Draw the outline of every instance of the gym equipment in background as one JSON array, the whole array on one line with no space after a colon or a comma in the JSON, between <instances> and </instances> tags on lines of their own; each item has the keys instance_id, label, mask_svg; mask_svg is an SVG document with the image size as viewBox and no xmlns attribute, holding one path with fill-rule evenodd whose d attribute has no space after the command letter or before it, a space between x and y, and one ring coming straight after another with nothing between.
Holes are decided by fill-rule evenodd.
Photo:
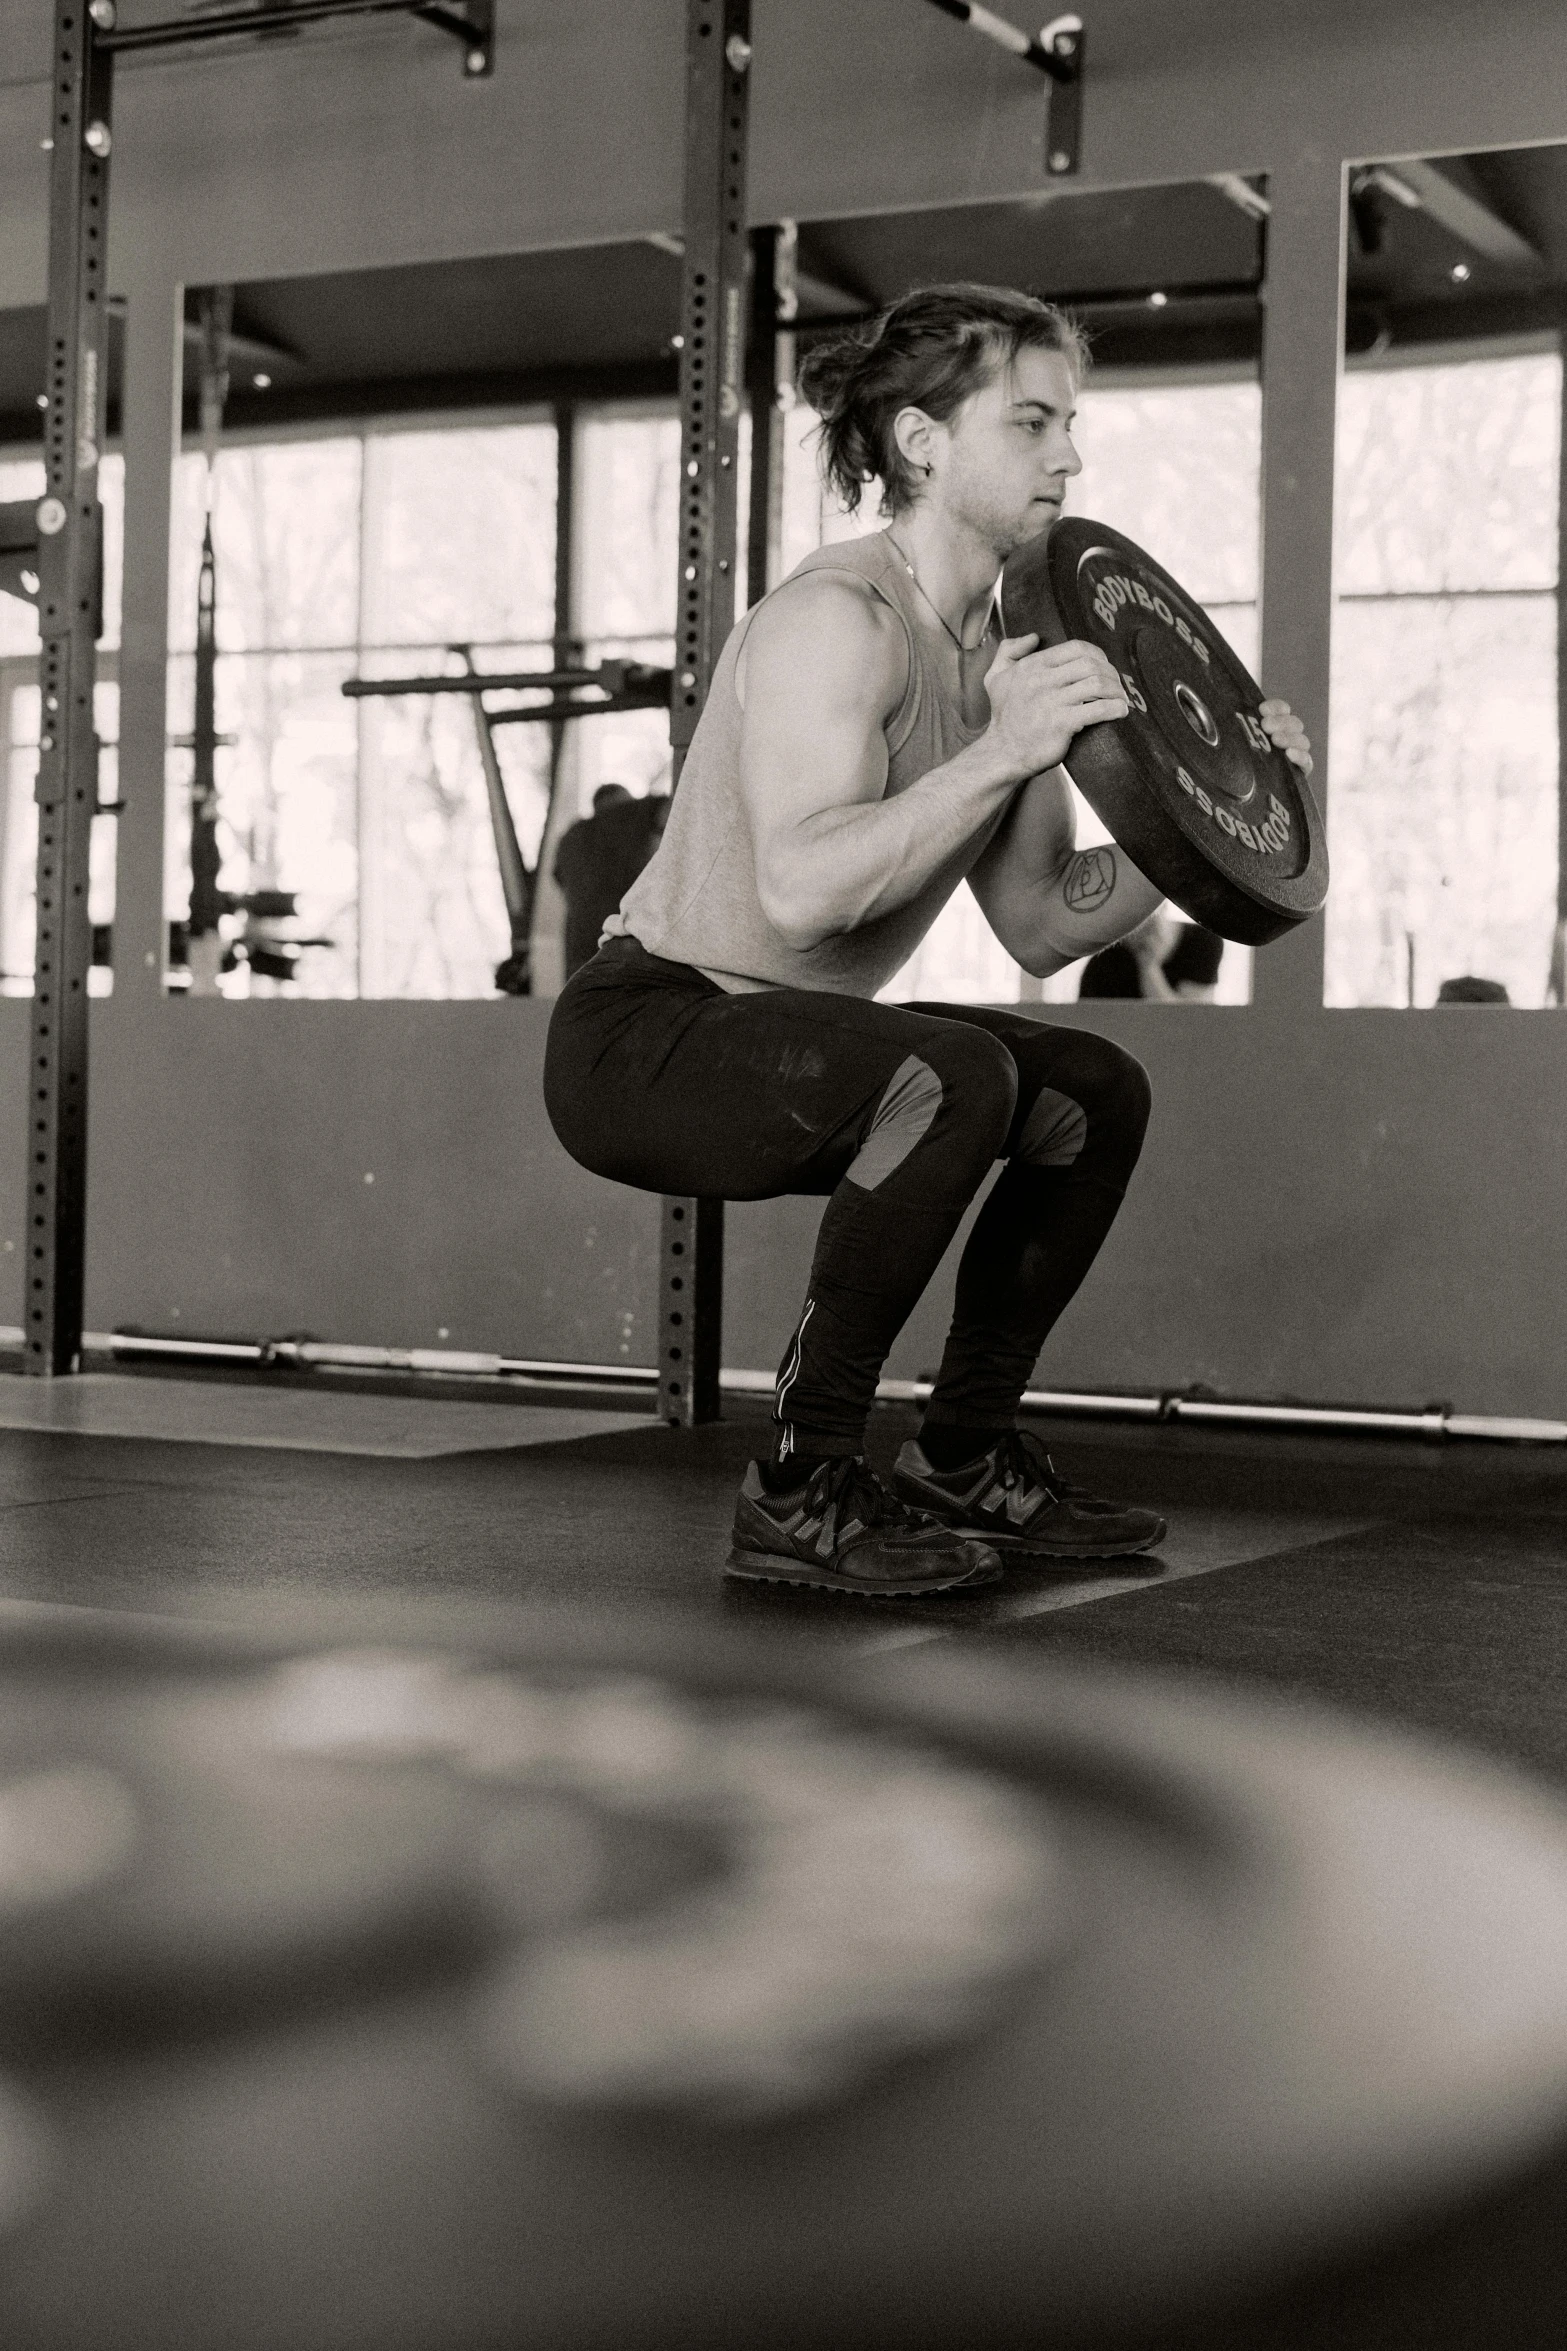
<instances>
[{"instance_id":1,"label":"gym equipment in background","mask_svg":"<svg viewBox=\"0 0 1567 2351\"><path fill-rule=\"evenodd\" d=\"M529 866L521 850L494 739L496 726L532 722L560 726L568 720L615 712L670 707L672 671L632 659L611 659L592 666L560 667L547 672L483 673L474 668L471 645L457 644L449 649L465 663L465 674L381 679L356 678L345 681L340 691L350 698L466 693L472 710L510 934L509 952L495 971L495 986L500 993L524 996L532 992L532 924L539 865ZM559 786L559 762L552 763L548 803L540 839L540 854L551 836ZM498 709L484 701L486 692L527 692L533 699Z\"/></svg>"}]
</instances>

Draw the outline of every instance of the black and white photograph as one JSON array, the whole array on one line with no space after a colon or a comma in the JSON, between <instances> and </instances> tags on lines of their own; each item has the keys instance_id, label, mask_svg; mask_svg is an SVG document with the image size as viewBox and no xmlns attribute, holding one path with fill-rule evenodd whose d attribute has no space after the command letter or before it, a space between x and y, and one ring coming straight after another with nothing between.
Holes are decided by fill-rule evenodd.
<instances>
[{"instance_id":1,"label":"black and white photograph","mask_svg":"<svg viewBox=\"0 0 1567 2351\"><path fill-rule=\"evenodd\" d=\"M0 0L0 2346L5 2351L1560 2351L1567 2342L1567 11L1546 0L1093 0L1040 24L1006 0Z\"/></svg>"}]
</instances>

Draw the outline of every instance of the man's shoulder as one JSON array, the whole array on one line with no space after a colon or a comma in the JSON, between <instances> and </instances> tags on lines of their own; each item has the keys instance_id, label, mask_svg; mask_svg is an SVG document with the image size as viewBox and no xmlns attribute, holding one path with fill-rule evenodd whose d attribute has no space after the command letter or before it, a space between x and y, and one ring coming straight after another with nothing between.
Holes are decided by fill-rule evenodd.
<instances>
[{"instance_id":1,"label":"man's shoulder","mask_svg":"<svg viewBox=\"0 0 1567 2351\"><path fill-rule=\"evenodd\" d=\"M868 579L852 571L825 568L798 571L765 598L751 617L746 644L747 656L796 664L803 659L815 666L872 666L901 674L907 659L907 635L899 615Z\"/></svg>"}]
</instances>

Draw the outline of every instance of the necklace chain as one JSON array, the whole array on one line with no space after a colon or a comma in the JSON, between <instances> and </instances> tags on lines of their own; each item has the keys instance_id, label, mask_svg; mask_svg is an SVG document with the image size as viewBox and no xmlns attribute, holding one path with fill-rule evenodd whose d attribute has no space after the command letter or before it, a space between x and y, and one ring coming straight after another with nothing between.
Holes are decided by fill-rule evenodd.
<instances>
[{"instance_id":1,"label":"necklace chain","mask_svg":"<svg viewBox=\"0 0 1567 2351\"><path fill-rule=\"evenodd\" d=\"M920 581L914 567L894 533L889 529L886 534L899 556L919 595L936 618L961 655L971 654L981 649L990 631L990 615L987 610L984 628L980 638L973 646L967 645L930 597Z\"/></svg>"}]
</instances>

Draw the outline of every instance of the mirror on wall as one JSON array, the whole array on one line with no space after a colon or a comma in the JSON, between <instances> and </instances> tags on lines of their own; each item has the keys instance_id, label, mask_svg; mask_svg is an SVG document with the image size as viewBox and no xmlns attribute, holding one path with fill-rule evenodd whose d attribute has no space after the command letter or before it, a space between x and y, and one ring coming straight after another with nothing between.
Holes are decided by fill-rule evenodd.
<instances>
[{"instance_id":1,"label":"mirror on wall","mask_svg":"<svg viewBox=\"0 0 1567 2351\"><path fill-rule=\"evenodd\" d=\"M488 997L502 983L554 994L657 839L671 786L667 718L652 706L550 725L522 721L527 695L487 695L488 730L467 696L421 693L345 698L343 683L620 661L668 666L673 657L676 578L679 243L671 239L187 292L184 446L176 467L172 510L166 904L172 986L232 995ZM1176 573L1250 664L1256 664L1261 410L1258 380L1265 189L1229 180L789 225L796 309L778 349L785 432L772 577L827 540L882 527L874 488L855 517L821 489L811 411L792 400L792 368L815 338L853 326L914 285L962 277L1024 287L1069 306L1088 331L1095 361L1081 399L1075 510L1121 528ZM887 994L1012 1002L1108 993L1239 1003L1250 993L1247 951L1188 931L1177 911L1142 954L1033 981L1004 953L965 888ZM207 752L214 788L204 801L197 774L198 621L209 516L216 620ZM227 376L221 432L210 471L199 428L204 334L220 319ZM525 874L524 956L496 851L497 791ZM212 918L212 873L232 906ZM1080 837L1105 838L1085 804Z\"/></svg>"},{"instance_id":2,"label":"mirror on wall","mask_svg":"<svg viewBox=\"0 0 1567 2351\"><path fill-rule=\"evenodd\" d=\"M1048 193L1012 202L799 225L800 345L925 283L965 278L1017 286L1067 307L1087 330L1092 362L1073 431L1084 470L1068 487L1067 511L1112 525L1144 547L1189 590L1251 668L1257 662L1261 428L1260 362L1266 185L1234 177L1128 190ZM1250 1000L1250 951L1195 929L1171 907L1137 944L1039 981L1021 972L990 932L966 887L953 898L910 963L882 992L891 999L1006 1002L1076 1001L1081 995L1242 1004ZM853 520L840 514L816 483L811 412L801 407L791 417L784 556L786 566L826 538L883 527L874 491ZM1079 798L1078 838L1088 845L1108 838L1102 823Z\"/></svg>"},{"instance_id":3,"label":"mirror on wall","mask_svg":"<svg viewBox=\"0 0 1567 2351\"><path fill-rule=\"evenodd\" d=\"M679 253L641 242L187 290L184 443L173 486L165 899L172 988L241 996L468 998L557 991L564 972L567 908L556 876L565 836L603 793L642 830L668 800L668 714L648 707L560 725L539 716L548 693L343 693L344 684L483 674L542 676L613 660L669 664L674 631ZM216 620L209 752L196 742L203 566L211 572ZM209 465L199 411L216 304L227 380L215 460ZM197 777L201 757L211 758L212 792Z\"/></svg>"},{"instance_id":4,"label":"mirror on wall","mask_svg":"<svg viewBox=\"0 0 1567 2351\"><path fill-rule=\"evenodd\" d=\"M1565 805L1561 756L1562 323L1567 307L1567 145L1516 150L1356 164L1347 174L1345 361L1338 410L1329 834L1334 878L1326 915L1326 1002L1338 1006L1562 1005Z\"/></svg>"}]
</instances>

